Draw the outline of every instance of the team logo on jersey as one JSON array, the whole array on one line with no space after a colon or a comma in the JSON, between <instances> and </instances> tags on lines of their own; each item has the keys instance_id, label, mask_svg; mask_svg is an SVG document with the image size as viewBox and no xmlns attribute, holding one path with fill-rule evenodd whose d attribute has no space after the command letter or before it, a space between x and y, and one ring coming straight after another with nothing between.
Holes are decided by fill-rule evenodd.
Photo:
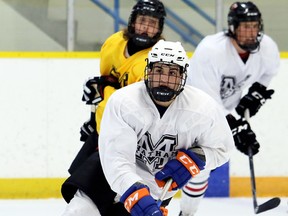
<instances>
[{"instance_id":1,"label":"team logo on jersey","mask_svg":"<svg viewBox=\"0 0 288 216\"><path fill-rule=\"evenodd\" d=\"M126 72L121 75L121 73L117 71L117 68L113 65L110 71L110 75L114 76L114 77L118 78L119 84L120 82L121 87L124 87L128 85L128 77L129 73L127 72Z\"/></svg>"},{"instance_id":2,"label":"team logo on jersey","mask_svg":"<svg viewBox=\"0 0 288 216\"><path fill-rule=\"evenodd\" d=\"M221 83L220 90L221 99L224 99L229 97L235 93L235 77L227 76L228 77L223 76L222 79Z\"/></svg>"},{"instance_id":3,"label":"team logo on jersey","mask_svg":"<svg viewBox=\"0 0 288 216\"><path fill-rule=\"evenodd\" d=\"M151 172L154 172L155 170L159 170L163 168L164 164L166 164L168 160L175 157L177 153L175 149L178 144L177 145L178 141L177 135L164 135L155 143L153 142L151 138L151 134L147 131L144 135L138 142L136 154L136 159L138 164L142 164L144 166L141 166Z\"/></svg>"},{"instance_id":4,"label":"team logo on jersey","mask_svg":"<svg viewBox=\"0 0 288 216\"><path fill-rule=\"evenodd\" d=\"M236 91L241 91L242 87L244 86L246 81L251 77L251 75L247 75L245 78L236 84L236 77L232 76L222 76L222 78L220 86L220 92L221 98L222 100L227 98L235 94Z\"/></svg>"}]
</instances>

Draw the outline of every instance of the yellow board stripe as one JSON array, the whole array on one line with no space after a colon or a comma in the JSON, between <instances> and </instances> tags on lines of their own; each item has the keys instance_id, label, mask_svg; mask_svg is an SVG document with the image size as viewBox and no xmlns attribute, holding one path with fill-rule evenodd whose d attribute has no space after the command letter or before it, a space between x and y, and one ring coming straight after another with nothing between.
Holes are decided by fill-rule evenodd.
<instances>
[{"instance_id":1,"label":"yellow board stripe","mask_svg":"<svg viewBox=\"0 0 288 216\"><path fill-rule=\"evenodd\" d=\"M61 198L61 186L65 179L63 178L20 178L14 179L6 178L4 179L0 179L0 199L26 199L49 198ZM288 197L288 177L256 177L257 197L272 197L276 196L283 197ZM230 177L230 197L252 197L250 178L248 177ZM174 197L180 197L180 191Z\"/></svg>"},{"instance_id":2,"label":"yellow board stripe","mask_svg":"<svg viewBox=\"0 0 288 216\"><path fill-rule=\"evenodd\" d=\"M0 58L100 58L100 52L0 52ZM281 58L288 58L288 52L281 52L280 55ZM190 58L193 54L193 52L187 52L188 57Z\"/></svg>"},{"instance_id":3,"label":"yellow board stripe","mask_svg":"<svg viewBox=\"0 0 288 216\"><path fill-rule=\"evenodd\" d=\"M256 185L257 197L288 197L288 177L256 177ZM252 196L252 192L251 181L250 177L230 177L230 197L250 197ZM180 197L181 195L180 191L174 196L176 197Z\"/></svg>"},{"instance_id":4,"label":"yellow board stripe","mask_svg":"<svg viewBox=\"0 0 288 216\"><path fill-rule=\"evenodd\" d=\"M278 196L283 197L288 197L288 177L257 177L256 180L256 186L257 196L262 197ZM233 197L249 197L252 195L251 182L250 178L244 177L232 177L234 178L230 178L230 196Z\"/></svg>"},{"instance_id":5,"label":"yellow board stripe","mask_svg":"<svg viewBox=\"0 0 288 216\"><path fill-rule=\"evenodd\" d=\"M281 58L288 58L288 52L281 52L280 55Z\"/></svg>"},{"instance_id":6,"label":"yellow board stripe","mask_svg":"<svg viewBox=\"0 0 288 216\"><path fill-rule=\"evenodd\" d=\"M0 179L0 199L25 199L48 198L58 198L62 197L61 194L61 186L65 179L61 178L22 178L12 179L6 178L8 179Z\"/></svg>"}]
</instances>

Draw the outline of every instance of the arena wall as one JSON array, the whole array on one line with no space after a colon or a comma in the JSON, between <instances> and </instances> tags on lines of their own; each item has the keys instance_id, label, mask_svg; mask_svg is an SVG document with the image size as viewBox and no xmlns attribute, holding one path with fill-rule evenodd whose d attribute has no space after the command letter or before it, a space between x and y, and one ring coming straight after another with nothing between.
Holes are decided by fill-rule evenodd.
<instances>
[{"instance_id":1,"label":"arena wall","mask_svg":"<svg viewBox=\"0 0 288 216\"><path fill-rule=\"evenodd\" d=\"M81 101L83 83L86 79L99 73L99 53L71 53L67 52L47 53L31 53L0 53L1 76L0 81L0 97L1 101L0 124L1 128L0 137L1 145L0 158L0 198L28 198L61 197L60 190L61 184L68 175L67 170L72 160L82 145L79 139L79 133L81 124L90 117L90 108ZM287 113L288 107L287 97L288 63L288 53L281 53L281 66L279 72L269 87L275 89L273 99L268 101L257 115L251 119L251 125L256 134L261 146L260 151L254 158L254 162L257 181L257 196L288 196L288 174L287 155L288 147L286 139L288 132L288 117ZM235 150L229 163L229 187L228 196L251 196L250 175L248 157Z\"/></svg>"}]
</instances>

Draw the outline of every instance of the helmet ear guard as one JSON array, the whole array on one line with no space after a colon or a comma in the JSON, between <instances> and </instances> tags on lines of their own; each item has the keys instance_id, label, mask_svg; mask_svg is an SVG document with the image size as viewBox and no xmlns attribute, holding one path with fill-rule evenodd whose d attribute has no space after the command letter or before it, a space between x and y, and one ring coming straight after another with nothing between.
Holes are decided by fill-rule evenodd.
<instances>
[{"instance_id":1,"label":"helmet ear guard","mask_svg":"<svg viewBox=\"0 0 288 216\"><path fill-rule=\"evenodd\" d=\"M146 68L145 72L145 76L144 78L147 90L152 98L156 100L165 102L170 101L182 92L184 88L186 81L187 76L188 58L186 52L182 46L180 42L173 42L169 41L159 40L152 48L148 55ZM152 82L155 82L149 76L149 72L153 70L154 63L163 63L163 65L178 65L180 69L181 81L178 85L178 89L175 90L165 86L152 87Z\"/></svg>"},{"instance_id":2,"label":"helmet ear guard","mask_svg":"<svg viewBox=\"0 0 288 216\"><path fill-rule=\"evenodd\" d=\"M234 38L239 46L243 49L249 52L258 51L260 47L260 41L262 40L263 34L263 22L261 13L257 6L253 3L249 1L247 2L236 2L231 5L229 10L228 17L228 29L227 36ZM257 21L259 24L259 31L257 36L256 41L254 44L244 45L239 44L237 40L236 30L239 26L241 22L250 22L252 21Z\"/></svg>"}]
</instances>

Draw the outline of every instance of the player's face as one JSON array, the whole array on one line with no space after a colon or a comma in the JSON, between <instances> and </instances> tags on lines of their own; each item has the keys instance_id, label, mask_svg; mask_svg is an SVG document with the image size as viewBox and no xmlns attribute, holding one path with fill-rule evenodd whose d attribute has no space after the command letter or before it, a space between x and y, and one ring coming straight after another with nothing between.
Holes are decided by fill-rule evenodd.
<instances>
[{"instance_id":1,"label":"player's face","mask_svg":"<svg viewBox=\"0 0 288 216\"><path fill-rule=\"evenodd\" d=\"M250 21L252 22L241 22L236 30L236 34L237 40L239 44L244 45L254 44L257 40L257 36L259 32L259 22L255 21Z\"/></svg>"},{"instance_id":2,"label":"player's face","mask_svg":"<svg viewBox=\"0 0 288 216\"><path fill-rule=\"evenodd\" d=\"M142 15L137 15L135 22L135 33L141 35L146 35L151 38L153 38L159 31L159 19L154 17Z\"/></svg>"},{"instance_id":3,"label":"player's face","mask_svg":"<svg viewBox=\"0 0 288 216\"><path fill-rule=\"evenodd\" d=\"M152 69L149 73L149 78L151 81L151 88L155 87L164 86L174 90L178 90L181 83L182 77L181 72L180 74L180 69L179 65L175 64L167 64L158 62L153 64L153 68Z\"/></svg>"}]
</instances>

